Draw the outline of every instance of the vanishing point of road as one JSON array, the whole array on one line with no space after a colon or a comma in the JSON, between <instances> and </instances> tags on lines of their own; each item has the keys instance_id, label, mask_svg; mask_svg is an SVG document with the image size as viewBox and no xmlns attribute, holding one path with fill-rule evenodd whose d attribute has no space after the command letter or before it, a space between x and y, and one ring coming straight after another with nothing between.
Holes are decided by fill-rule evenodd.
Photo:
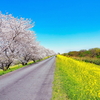
<instances>
[{"instance_id":1,"label":"vanishing point of road","mask_svg":"<svg viewBox=\"0 0 100 100\"><path fill-rule=\"evenodd\" d=\"M55 57L50 57L52 58L49 58L43 61L30 65L28 65L28 66L17 70L9 73L5 75L1 76L0 77L0 100L50 100L52 96L52 85L54 73Z\"/></svg>"}]
</instances>

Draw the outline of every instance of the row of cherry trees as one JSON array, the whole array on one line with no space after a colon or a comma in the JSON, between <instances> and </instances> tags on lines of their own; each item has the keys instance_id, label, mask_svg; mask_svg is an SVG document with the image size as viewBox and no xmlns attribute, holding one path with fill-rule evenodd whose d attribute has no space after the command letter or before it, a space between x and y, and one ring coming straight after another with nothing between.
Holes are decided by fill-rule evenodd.
<instances>
[{"instance_id":1,"label":"row of cherry trees","mask_svg":"<svg viewBox=\"0 0 100 100\"><path fill-rule=\"evenodd\" d=\"M28 19L20 18L16 18L14 17L10 14L4 14L0 13L0 68L4 70L8 69L11 64L16 61L18 61L24 65L27 64L28 61L31 60L35 61L36 60L41 59L47 56L55 55L54 51L47 49L40 45L39 42L36 41L36 37L35 36L34 31L31 31L31 28L34 27L34 23L32 23L32 21Z\"/></svg>"}]
</instances>

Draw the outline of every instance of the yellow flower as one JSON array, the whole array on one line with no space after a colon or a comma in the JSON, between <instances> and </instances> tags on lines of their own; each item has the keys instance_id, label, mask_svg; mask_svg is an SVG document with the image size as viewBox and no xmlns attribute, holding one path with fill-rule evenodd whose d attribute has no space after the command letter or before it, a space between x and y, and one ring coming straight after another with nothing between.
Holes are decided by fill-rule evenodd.
<instances>
[{"instance_id":1,"label":"yellow flower","mask_svg":"<svg viewBox=\"0 0 100 100\"><path fill-rule=\"evenodd\" d=\"M98 94L98 97L100 97L100 91Z\"/></svg>"}]
</instances>

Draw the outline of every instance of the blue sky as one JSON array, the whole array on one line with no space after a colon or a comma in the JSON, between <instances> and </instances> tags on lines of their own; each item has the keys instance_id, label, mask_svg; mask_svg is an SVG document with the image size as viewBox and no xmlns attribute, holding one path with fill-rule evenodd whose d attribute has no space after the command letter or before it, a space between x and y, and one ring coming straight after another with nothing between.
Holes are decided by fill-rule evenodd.
<instances>
[{"instance_id":1,"label":"blue sky","mask_svg":"<svg viewBox=\"0 0 100 100\"><path fill-rule=\"evenodd\" d=\"M100 0L48 0L15 0L17 1L11 0L4 0L0 1L0 11L3 13L9 12L9 14L11 14L16 17L30 18L31 19L35 22L35 26L33 29L35 32L37 36L37 40L40 41L40 44L47 48L51 49L58 53L59 52L61 53L75 50L88 49L98 47L100 48Z\"/></svg>"}]
</instances>

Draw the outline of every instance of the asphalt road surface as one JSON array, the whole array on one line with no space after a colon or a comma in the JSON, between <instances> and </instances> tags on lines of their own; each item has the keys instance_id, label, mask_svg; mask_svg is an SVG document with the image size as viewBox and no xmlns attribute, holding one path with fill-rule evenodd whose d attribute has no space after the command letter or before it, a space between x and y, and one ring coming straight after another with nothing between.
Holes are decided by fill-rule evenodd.
<instances>
[{"instance_id":1,"label":"asphalt road surface","mask_svg":"<svg viewBox=\"0 0 100 100\"><path fill-rule=\"evenodd\" d=\"M0 77L0 100L50 100L52 96L52 85L54 73L55 57L50 57L52 58L49 58L45 60L23 68L17 70L13 72L11 72L5 75L1 76Z\"/></svg>"}]
</instances>

